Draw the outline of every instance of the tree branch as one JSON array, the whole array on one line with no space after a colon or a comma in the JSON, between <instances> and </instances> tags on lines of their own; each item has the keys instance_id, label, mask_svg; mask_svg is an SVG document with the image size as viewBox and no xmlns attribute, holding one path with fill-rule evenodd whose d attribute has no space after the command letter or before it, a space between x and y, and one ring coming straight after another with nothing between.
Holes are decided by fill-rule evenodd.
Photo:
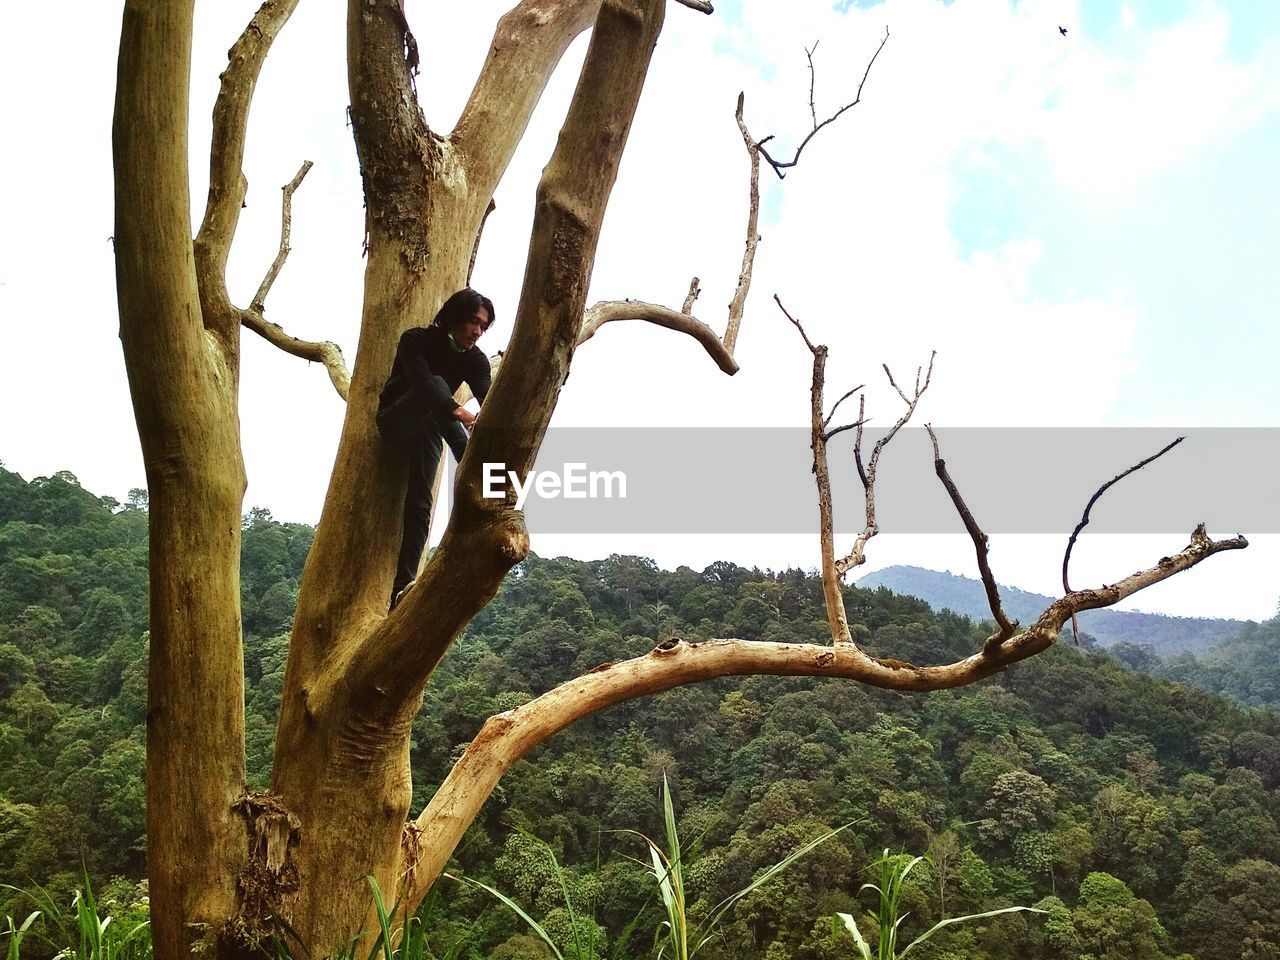
<instances>
[{"instance_id":1,"label":"tree branch","mask_svg":"<svg viewBox=\"0 0 1280 960\"><path fill-rule=\"evenodd\" d=\"M600 8L600 0L522 0L499 20L477 81L449 138L466 168L468 181L481 203L487 203L508 165L549 80L566 49L578 35L592 25Z\"/></svg>"},{"instance_id":2,"label":"tree branch","mask_svg":"<svg viewBox=\"0 0 1280 960\"><path fill-rule=\"evenodd\" d=\"M625 300L621 301L604 301L595 304L586 311L583 327L577 341L578 345L585 343L606 323L623 320L643 320L691 336L704 347L708 354L726 374L733 375L740 369L731 354L711 327L686 312L678 312L664 306L640 301ZM691 295L696 288L691 286Z\"/></svg>"},{"instance_id":3,"label":"tree branch","mask_svg":"<svg viewBox=\"0 0 1280 960\"><path fill-rule=\"evenodd\" d=\"M1185 440L1185 436L1179 436L1159 451L1128 468L1105 483L1091 496L1084 509L1081 521L1077 524L1070 536L1064 554L1062 566L1063 591L1070 592L1068 572L1071 554L1079 534L1090 521L1090 510L1107 490L1121 480L1159 458Z\"/></svg>"},{"instance_id":4,"label":"tree branch","mask_svg":"<svg viewBox=\"0 0 1280 960\"><path fill-rule=\"evenodd\" d=\"M221 75L221 84L214 108L210 153L209 185L205 214L194 242L194 253L205 324L229 335L238 321L238 314L230 303L225 280L226 265L247 190L247 182L242 169L249 112L258 76L272 44L296 8L298 0L265 0L228 53L228 65Z\"/></svg>"},{"instance_id":5,"label":"tree branch","mask_svg":"<svg viewBox=\"0 0 1280 960\"><path fill-rule=\"evenodd\" d=\"M841 107L832 115L820 123L816 122L816 111L813 106L813 73L812 50L807 51L809 57L811 76L810 105L814 123L812 128L797 148L793 157L790 161L775 160L763 145L770 137L756 144L759 151L773 168L780 180L785 178L784 170L796 166L804 148L821 129L833 122L847 111L860 103L862 91L874 63L887 43L889 32L887 28L884 37L867 65L853 101Z\"/></svg>"},{"instance_id":6,"label":"tree branch","mask_svg":"<svg viewBox=\"0 0 1280 960\"><path fill-rule=\"evenodd\" d=\"M261 282L251 302L251 309L261 314L265 311L265 300L290 251L291 219L291 210L292 196L314 164L308 160L303 162L298 172L290 182L282 187L282 214L280 243L276 257Z\"/></svg>"},{"instance_id":7,"label":"tree branch","mask_svg":"<svg viewBox=\"0 0 1280 960\"><path fill-rule=\"evenodd\" d=\"M933 444L935 471L951 498L974 544L978 566L992 615L999 629L987 642L988 646L997 645L1012 636L1018 625L1017 621L1011 621L1003 611L997 584L990 568L988 559L989 543L987 536L980 528L950 475L941 456L938 441L931 424L924 424Z\"/></svg>"},{"instance_id":8,"label":"tree branch","mask_svg":"<svg viewBox=\"0 0 1280 960\"><path fill-rule=\"evenodd\" d=\"M692 9L709 15L715 12L712 4L706 0L677 0L677 2Z\"/></svg>"},{"instance_id":9,"label":"tree branch","mask_svg":"<svg viewBox=\"0 0 1280 960\"><path fill-rule=\"evenodd\" d=\"M852 567L860 566L865 560L865 545L879 532L875 514L875 499L874 488L879 459L883 450L913 415L917 405L930 383L936 351L932 353L923 384L920 379L921 369L917 369L916 383L913 397L908 398L895 381L887 365L882 365L889 381L907 406L906 410L893 426L874 446L869 460L864 466L861 455L862 425L865 421L865 402L861 400L855 444L855 461L864 487L866 524L863 531L857 537L849 554L834 563L841 578Z\"/></svg>"},{"instance_id":10,"label":"tree branch","mask_svg":"<svg viewBox=\"0 0 1280 960\"><path fill-rule=\"evenodd\" d=\"M332 342L315 342L302 340L291 336L279 325L266 320L256 309L250 308L239 312L242 325L285 352L303 359L324 364L331 381L341 398L346 402L350 389L350 377L340 347Z\"/></svg>"},{"instance_id":11,"label":"tree branch","mask_svg":"<svg viewBox=\"0 0 1280 960\"><path fill-rule=\"evenodd\" d=\"M1108 587L1067 595L1051 604L1030 628L983 652L949 664L925 667L871 656L850 643L833 646L718 639L692 644L674 638L639 658L606 665L564 683L518 708L489 718L415 822L423 854L405 880L409 910L414 909L440 874L463 834L506 770L531 750L580 719L629 700L720 677L751 675L802 676L851 679L884 689L919 692L953 688L980 680L1052 646L1072 612L1112 605L1135 592L1189 568L1219 552L1248 546L1243 537L1216 542L1209 539L1200 525L1183 551Z\"/></svg>"},{"instance_id":12,"label":"tree branch","mask_svg":"<svg viewBox=\"0 0 1280 960\"><path fill-rule=\"evenodd\" d=\"M778 307L795 328L813 357L813 367L811 385L811 449L813 456L813 469L818 495L823 588L830 632L835 645L856 647L849 626L843 600L843 588L834 557L834 534L833 511L827 455L827 441L824 435L823 399L825 367L828 351L826 345L813 345L800 321L789 312L775 293L774 300Z\"/></svg>"},{"instance_id":13,"label":"tree branch","mask_svg":"<svg viewBox=\"0 0 1280 960\"><path fill-rule=\"evenodd\" d=\"M752 137L743 119L744 94L740 92L737 101L735 116L750 162L749 197L749 211L744 252L738 280L729 308L728 319L723 340L726 348L731 355L735 348L746 300L751 284L754 260L760 238L758 232L759 202L759 147Z\"/></svg>"},{"instance_id":14,"label":"tree branch","mask_svg":"<svg viewBox=\"0 0 1280 960\"><path fill-rule=\"evenodd\" d=\"M688 292L684 301L681 312L687 315L691 314L692 308L700 293L700 283L699 278L695 276L691 281Z\"/></svg>"}]
</instances>

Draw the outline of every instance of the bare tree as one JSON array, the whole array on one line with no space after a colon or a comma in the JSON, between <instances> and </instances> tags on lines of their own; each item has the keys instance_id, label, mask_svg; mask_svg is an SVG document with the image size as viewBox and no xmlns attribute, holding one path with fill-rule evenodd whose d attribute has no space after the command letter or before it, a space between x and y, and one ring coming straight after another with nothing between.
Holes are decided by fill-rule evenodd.
<instances>
[{"instance_id":1,"label":"bare tree","mask_svg":"<svg viewBox=\"0 0 1280 960\"><path fill-rule=\"evenodd\" d=\"M754 256L759 148L737 114L752 167L751 208L742 276L723 338L692 317L696 279L681 311L627 301L587 307L586 297L600 226L666 7L665 0L521 0L498 22L481 74L453 131L429 129L414 84L418 50L401 0L348 0L350 110L366 200L367 260L357 362L350 375L336 347L295 339L263 317L270 286L288 251L289 201L302 175L286 188L280 250L249 307L233 304L224 275L246 189L242 166L249 109L261 66L298 0L266 0L231 50L215 107L207 204L198 234L190 236L187 125L194 0L125 0L114 123L117 276L121 335L149 485L151 590L147 794L153 937L158 957L175 959L198 946L228 957L250 952L266 935L287 931L312 956L323 956L367 923L366 874L417 901L429 887L499 778L515 759L583 715L625 700L713 677L754 673L845 677L893 689L930 690L974 681L1050 646L1072 612L1108 604L1239 542L1213 543L1200 530L1185 551L1103 590L1069 592L1032 625L953 665L917 666L870 656L852 642L840 601L840 578L875 532L873 489L878 446L865 470L868 530L846 561L831 554L830 497L824 465L818 476L833 646L719 639L700 644L666 641L645 657L593 671L488 722L423 812L410 820L409 731L427 681L447 649L528 551L528 534L515 503L481 497L481 463L501 461L523 478L532 466L578 344L606 322L630 317L656 322L696 337L728 373ZM544 87L571 40L590 27L591 43L557 143L539 187L515 329L464 459L443 540L405 601L388 617L385 592L395 558L404 470L375 432L373 413L401 331L421 321L467 279L483 219ZM301 583L286 674L269 792L246 792L239 575L240 517L246 478L239 436L240 330L246 327L292 353L323 361L348 406L327 497ZM826 421L821 422L823 347L814 347L815 463L825 463ZM680 1L709 13L709 3Z\"/></svg>"}]
</instances>

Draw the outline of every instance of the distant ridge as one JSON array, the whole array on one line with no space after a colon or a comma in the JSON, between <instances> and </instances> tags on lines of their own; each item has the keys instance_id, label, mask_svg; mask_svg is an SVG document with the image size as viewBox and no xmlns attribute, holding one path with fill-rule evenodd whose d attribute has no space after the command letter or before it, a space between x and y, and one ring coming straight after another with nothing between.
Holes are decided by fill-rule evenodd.
<instances>
[{"instance_id":1,"label":"distant ridge","mask_svg":"<svg viewBox=\"0 0 1280 960\"><path fill-rule=\"evenodd\" d=\"M1078 615L1082 633L1094 637L1103 647L1124 641L1138 645L1150 644L1161 657L1185 651L1199 655L1237 636L1249 622L1221 619L1172 617L1156 614L1106 609L1087 611ZM935 610L948 609L976 620L992 620L982 583L975 579L913 566L900 565L888 567L864 576L855 583L861 589L886 588L895 593L914 596L926 602ZM1027 624L1037 617L1054 598L1001 585L1000 589L1003 606L1009 616Z\"/></svg>"}]
</instances>

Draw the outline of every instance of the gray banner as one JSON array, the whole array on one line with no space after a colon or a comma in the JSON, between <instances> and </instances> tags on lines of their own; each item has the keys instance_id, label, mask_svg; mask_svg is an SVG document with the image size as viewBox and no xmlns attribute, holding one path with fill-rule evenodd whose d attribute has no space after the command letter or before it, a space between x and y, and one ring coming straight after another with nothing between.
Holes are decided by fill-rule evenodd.
<instances>
[{"instance_id":1,"label":"gray banner","mask_svg":"<svg viewBox=\"0 0 1280 960\"><path fill-rule=\"evenodd\" d=\"M1280 533L1280 505L1274 473L1280 462L1280 429L1035 429L957 428L936 431L948 469L980 526L988 533L1070 533L1090 497L1102 484L1183 434L1187 440L1158 460L1114 485L1091 510L1090 533L1187 533L1201 520L1215 533ZM521 480L529 529L544 533L815 533L819 525L808 429L794 428L559 428L548 431L532 478ZM931 443L923 428L904 428L882 452L876 484L877 521L882 532L964 533L963 525L935 473ZM854 432L848 430L828 445L836 528L842 534L857 533L864 524L863 493L853 459ZM502 497L514 483L501 463L485 467L491 492ZM863 439L864 462L884 432L867 429Z\"/></svg>"}]
</instances>

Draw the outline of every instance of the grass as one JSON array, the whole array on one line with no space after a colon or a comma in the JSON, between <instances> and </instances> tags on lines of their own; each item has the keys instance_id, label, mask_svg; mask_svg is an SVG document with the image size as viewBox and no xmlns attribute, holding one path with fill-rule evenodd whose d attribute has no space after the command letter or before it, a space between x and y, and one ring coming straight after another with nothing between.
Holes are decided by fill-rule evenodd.
<instances>
[{"instance_id":1,"label":"grass","mask_svg":"<svg viewBox=\"0 0 1280 960\"><path fill-rule=\"evenodd\" d=\"M6 916L7 929L0 932L0 937L7 937L6 960L21 960L22 942L29 936L39 937L54 949L59 960L151 960L152 950L148 920L114 921L110 915L103 916L88 879L85 875L83 890L76 890L70 911L63 909L49 892L40 886L33 892L6 885L5 888L25 895L37 907L21 925L16 925L12 917ZM41 929L33 927L41 917L44 921Z\"/></svg>"},{"instance_id":2,"label":"grass","mask_svg":"<svg viewBox=\"0 0 1280 960\"><path fill-rule=\"evenodd\" d=\"M917 946L927 941L936 933L950 925L1018 911L1041 913L1046 911L1022 906L1012 906L989 911L943 919L898 951L897 947L899 928L907 915L901 912L902 893L906 879L913 868L927 859L921 856L912 858L901 855L893 857L887 848L872 866L879 871L879 883L866 883L859 889L859 894L869 890L876 894L877 904L869 912L876 924L878 934L874 951L859 928L854 917L846 912L836 915L854 938L858 960L899 960Z\"/></svg>"}]
</instances>

